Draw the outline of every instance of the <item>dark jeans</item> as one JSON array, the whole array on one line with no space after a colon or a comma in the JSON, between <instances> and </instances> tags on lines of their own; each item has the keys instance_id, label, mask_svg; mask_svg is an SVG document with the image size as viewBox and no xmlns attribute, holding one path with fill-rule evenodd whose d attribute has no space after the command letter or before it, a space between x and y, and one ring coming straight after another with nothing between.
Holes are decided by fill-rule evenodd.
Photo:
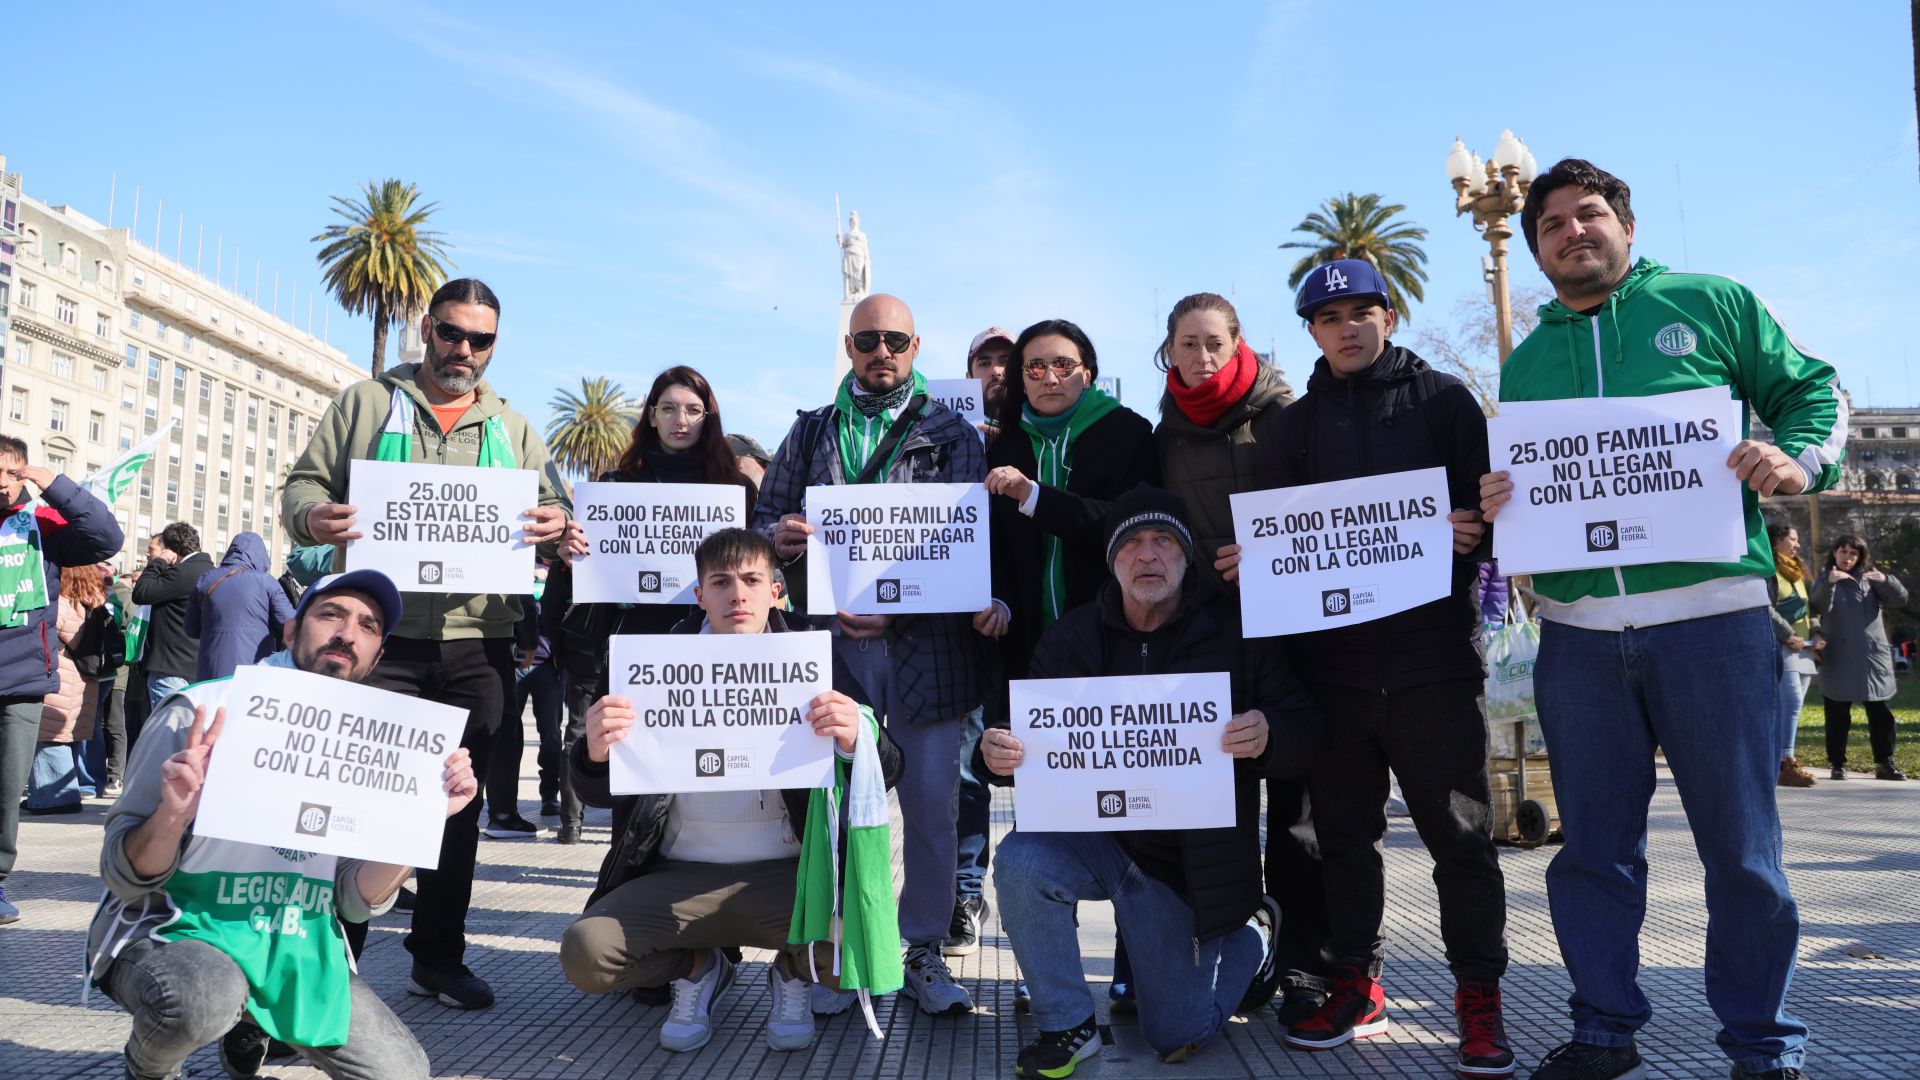
<instances>
[{"instance_id":1,"label":"dark jeans","mask_svg":"<svg viewBox=\"0 0 1920 1080\"><path fill-rule=\"evenodd\" d=\"M1830 765L1838 767L1844 766L1847 760L1847 747L1851 724L1852 703L1823 698L1827 754ZM1882 701L1863 702L1868 723L1871 752L1876 763L1890 761L1894 752L1895 718L1886 702Z\"/></svg>"},{"instance_id":2,"label":"dark jeans","mask_svg":"<svg viewBox=\"0 0 1920 1080\"><path fill-rule=\"evenodd\" d=\"M131 755L133 748L137 743L144 724L151 713L149 696L146 692L146 675L140 667L135 666L130 669L129 679L123 689L127 755Z\"/></svg>"},{"instance_id":3,"label":"dark jeans","mask_svg":"<svg viewBox=\"0 0 1920 1080\"><path fill-rule=\"evenodd\" d=\"M94 736L84 742L82 766L87 776L103 784L116 784L122 782L128 744L125 714L125 690L107 679L100 688L98 709Z\"/></svg>"},{"instance_id":4,"label":"dark jeans","mask_svg":"<svg viewBox=\"0 0 1920 1080\"><path fill-rule=\"evenodd\" d=\"M1279 958L1287 988L1329 990L1333 971L1325 952L1330 933L1325 872L1305 778L1266 780L1265 890L1282 911Z\"/></svg>"},{"instance_id":5,"label":"dark jeans","mask_svg":"<svg viewBox=\"0 0 1920 1080\"><path fill-rule=\"evenodd\" d=\"M584 806L574 789L571 770L567 765L572 745L584 735L586 714L594 699L590 687L584 684L576 687L571 681L565 681L566 725L561 742L562 764L560 771L561 822L563 827L568 825L579 826L583 823Z\"/></svg>"},{"instance_id":6,"label":"dark jeans","mask_svg":"<svg viewBox=\"0 0 1920 1080\"><path fill-rule=\"evenodd\" d=\"M1535 671L1536 702L1552 763L1552 779L1565 842L1547 869L1546 882L1556 936L1574 990L1570 1002L1575 1040L1609 1046L1625 1045L1651 1016L1651 1006L1638 984L1639 940L1647 909L1647 837L1649 804L1656 787L1654 754L1664 752L1701 863L1706 899L1705 986L1706 999L1723 1025L1716 1041L1729 1058L1751 1073L1802 1065L1808 1028L1784 1008L1797 956L1799 920L1782 863L1782 836L1776 800L1779 758L1777 729L1780 652L1765 607L1613 632L1544 621Z\"/></svg>"},{"instance_id":7,"label":"dark jeans","mask_svg":"<svg viewBox=\"0 0 1920 1080\"><path fill-rule=\"evenodd\" d=\"M960 898L976 898L982 895L984 882L990 863L991 788L972 773L971 762L984 728L982 709L975 709L965 720L960 756L960 772L957 819L958 856L955 879L955 895Z\"/></svg>"},{"instance_id":8,"label":"dark jeans","mask_svg":"<svg viewBox=\"0 0 1920 1080\"><path fill-rule=\"evenodd\" d=\"M1309 778L1314 821L1324 861L1330 932L1327 954L1336 965L1356 967L1378 977L1384 955L1385 886L1381 840L1386 833L1390 767L1397 777L1417 831L1433 859L1442 937L1455 978L1497 982L1507 967L1505 884L1491 835L1486 723L1481 701L1481 682L1437 683L1386 695L1342 688L1315 687L1329 734Z\"/></svg>"},{"instance_id":9,"label":"dark jeans","mask_svg":"<svg viewBox=\"0 0 1920 1080\"><path fill-rule=\"evenodd\" d=\"M35 757L43 698L37 695L30 697L0 697L0 884L5 881L16 861L18 826L22 793L27 785Z\"/></svg>"},{"instance_id":10,"label":"dark jeans","mask_svg":"<svg viewBox=\"0 0 1920 1080\"><path fill-rule=\"evenodd\" d=\"M367 679L366 685L465 709L469 716L461 744L469 750L476 776L487 776L494 741L511 687L513 667L511 638L496 638L437 641L395 636L387 641L382 659ZM478 842L478 820L482 804L477 799L446 822L438 868L417 868L417 898L406 946L419 966L443 970L461 965L465 947L465 920L470 905ZM367 925L347 923L346 930L355 955L362 951Z\"/></svg>"},{"instance_id":11,"label":"dark jeans","mask_svg":"<svg viewBox=\"0 0 1920 1080\"><path fill-rule=\"evenodd\" d=\"M493 747L493 755L485 779L485 796L488 814L497 820L517 813L518 790L524 745L524 728L521 720L528 702L532 700L539 745L537 759L539 797L544 801L556 798L564 765L561 749L562 686L551 659L514 672L515 683Z\"/></svg>"},{"instance_id":12,"label":"dark jeans","mask_svg":"<svg viewBox=\"0 0 1920 1080\"><path fill-rule=\"evenodd\" d=\"M168 942L143 937L128 945L107 971L102 984L108 995L132 1015L132 1029L125 1047L126 1074L132 1078L171 1077L190 1054L224 1035L240 1017L248 995L248 984L238 965L225 953L203 941L191 940ZM349 974L350 1015L346 1043L337 1047L296 1048L331 1077L383 1080L429 1076L428 1058L411 1032L357 974Z\"/></svg>"}]
</instances>

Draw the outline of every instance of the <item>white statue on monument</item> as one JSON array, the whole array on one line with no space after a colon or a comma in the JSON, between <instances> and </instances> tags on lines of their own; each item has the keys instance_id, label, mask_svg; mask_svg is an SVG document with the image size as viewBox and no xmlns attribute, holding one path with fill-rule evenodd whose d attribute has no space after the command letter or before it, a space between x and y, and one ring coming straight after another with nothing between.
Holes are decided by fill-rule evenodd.
<instances>
[{"instance_id":1,"label":"white statue on monument","mask_svg":"<svg viewBox=\"0 0 1920 1080\"><path fill-rule=\"evenodd\" d=\"M842 252L843 300L856 302L871 293L871 270L867 236L860 228L858 211L851 211L848 216L848 230L837 237Z\"/></svg>"}]
</instances>

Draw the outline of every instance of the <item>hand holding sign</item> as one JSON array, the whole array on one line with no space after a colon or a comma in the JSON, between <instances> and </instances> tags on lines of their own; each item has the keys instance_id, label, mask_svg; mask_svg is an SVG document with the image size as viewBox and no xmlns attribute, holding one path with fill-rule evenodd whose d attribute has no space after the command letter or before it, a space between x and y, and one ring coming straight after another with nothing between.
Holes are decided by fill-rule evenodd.
<instances>
[{"instance_id":1,"label":"hand holding sign","mask_svg":"<svg viewBox=\"0 0 1920 1080\"><path fill-rule=\"evenodd\" d=\"M1237 758L1257 758L1265 751L1269 737L1269 727L1263 713L1256 709L1235 716L1227 725L1222 738L1222 749L1231 756Z\"/></svg>"},{"instance_id":2,"label":"hand holding sign","mask_svg":"<svg viewBox=\"0 0 1920 1080\"><path fill-rule=\"evenodd\" d=\"M451 819L472 802L478 793L478 783L473 770L470 753L466 747L459 747L448 757L442 774L443 790L448 798L446 816Z\"/></svg>"},{"instance_id":3,"label":"hand holding sign","mask_svg":"<svg viewBox=\"0 0 1920 1080\"><path fill-rule=\"evenodd\" d=\"M351 504L326 502L311 507L306 516L306 527L318 544L338 545L363 538L363 534L355 530L358 509Z\"/></svg>"},{"instance_id":4,"label":"hand holding sign","mask_svg":"<svg viewBox=\"0 0 1920 1080\"><path fill-rule=\"evenodd\" d=\"M214 745L224 727L226 711L224 707L217 709L211 729L206 726L207 707L199 706L189 730L186 746L165 760L161 770L161 811L184 820L191 820L197 813Z\"/></svg>"},{"instance_id":5,"label":"hand holding sign","mask_svg":"<svg viewBox=\"0 0 1920 1080\"><path fill-rule=\"evenodd\" d=\"M1032 491L1035 483L1015 466L999 466L989 471L985 479L985 487L990 494L1007 496L1017 503L1024 503Z\"/></svg>"},{"instance_id":6,"label":"hand holding sign","mask_svg":"<svg viewBox=\"0 0 1920 1080\"><path fill-rule=\"evenodd\" d=\"M560 506L537 506L521 512L520 517L528 522L521 531L526 544L537 546L554 539L564 531L568 521L566 513Z\"/></svg>"},{"instance_id":7,"label":"hand holding sign","mask_svg":"<svg viewBox=\"0 0 1920 1080\"><path fill-rule=\"evenodd\" d=\"M595 701L588 711L586 721L587 753L590 761L603 764L609 760L612 745L626 738L633 726L635 715L631 699L615 695L606 695Z\"/></svg>"},{"instance_id":8,"label":"hand holding sign","mask_svg":"<svg viewBox=\"0 0 1920 1080\"><path fill-rule=\"evenodd\" d=\"M802 514L787 514L780 519L776 529L774 540L777 553L782 560L792 560L806 552L808 539L815 530Z\"/></svg>"},{"instance_id":9,"label":"hand holding sign","mask_svg":"<svg viewBox=\"0 0 1920 1080\"><path fill-rule=\"evenodd\" d=\"M1458 510L1447 515L1447 519L1453 526L1453 548L1456 554L1466 554L1474 550L1486 533L1486 526L1482 523L1480 511L1471 510Z\"/></svg>"},{"instance_id":10,"label":"hand holding sign","mask_svg":"<svg viewBox=\"0 0 1920 1080\"><path fill-rule=\"evenodd\" d=\"M834 739L839 751L851 754L856 744L861 722L859 707L853 699L835 690L827 690L813 698L809 704L807 718L814 734Z\"/></svg>"}]
</instances>

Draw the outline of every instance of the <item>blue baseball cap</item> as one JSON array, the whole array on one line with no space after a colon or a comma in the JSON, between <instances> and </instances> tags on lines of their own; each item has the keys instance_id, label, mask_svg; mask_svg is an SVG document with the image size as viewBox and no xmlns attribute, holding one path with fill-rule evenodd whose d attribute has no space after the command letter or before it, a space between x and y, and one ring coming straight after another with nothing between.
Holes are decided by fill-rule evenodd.
<instances>
[{"instance_id":1,"label":"blue baseball cap","mask_svg":"<svg viewBox=\"0 0 1920 1080\"><path fill-rule=\"evenodd\" d=\"M388 576L377 570L363 569L322 577L303 593L295 612L295 618L299 619L316 599L330 592L346 589L361 591L373 597L383 612L382 635L383 640L391 634L403 616L402 598L397 588Z\"/></svg>"},{"instance_id":2,"label":"blue baseball cap","mask_svg":"<svg viewBox=\"0 0 1920 1080\"><path fill-rule=\"evenodd\" d=\"M1332 300L1369 296L1379 299L1383 305L1392 306L1386 279L1371 262L1361 259L1341 259L1328 262L1312 270L1301 283L1296 295L1296 314L1306 320L1317 307Z\"/></svg>"}]
</instances>

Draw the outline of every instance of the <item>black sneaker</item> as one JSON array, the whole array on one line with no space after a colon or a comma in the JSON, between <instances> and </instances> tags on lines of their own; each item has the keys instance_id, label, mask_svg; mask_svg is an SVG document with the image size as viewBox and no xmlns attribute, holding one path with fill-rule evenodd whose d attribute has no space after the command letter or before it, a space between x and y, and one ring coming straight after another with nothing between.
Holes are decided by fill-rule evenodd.
<instances>
[{"instance_id":1,"label":"black sneaker","mask_svg":"<svg viewBox=\"0 0 1920 1080\"><path fill-rule=\"evenodd\" d=\"M1276 900L1263 895L1260 906L1248 923L1262 936L1263 954L1261 964L1254 974L1237 1011L1238 1015L1249 1015L1257 1012L1271 1001L1278 989L1284 973L1279 962L1281 910Z\"/></svg>"},{"instance_id":2,"label":"black sneaker","mask_svg":"<svg viewBox=\"0 0 1920 1080\"><path fill-rule=\"evenodd\" d=\"M540 815L543 817L561 817L561 807L559 801L552 799L542 799Z\"/></svg>"},{"instance_id":3,"label":"black sneaker","mask_svg":"<svg viewBox=\"0 0 1920 1080\"><path fill-rule=\"evenodd\" d=\"M1506 1078L1514 1074L1514 1059L1504 1030L1501 995L1497 983L1464 979L1458 985L1455 997L1456 1024L1460 1040L1457 1055L1456 1072L1463 1077Z\"/></svg>"},{"instance_id":4,"label":"black sneaker","mask_svg":"<svg viewBox=\"0 0 1920 1080\"><path fill-rule=\"evenodd\" d=\"M219 1040L217 1054L219 1063L229 1078L244 1078L257 1076L267 1056L269 1038L265 1032L249 1019L242 1018Z\"/></svg>"},{"instance_id":5,"label":"black sneaker","mask_svg":"<svg viewBox=\"0 0 1920 1080\"><path fill-rule=\"evenodd\" d=\"M1907 777L1895 764L1890 758L1877 763L1875 776L1876 780L1889 781L1906 781Z\"/></svg>"},{"instance_id":6,"label":"black sneaker","mask_svg":"<svg viewBox=\"0 0 1920 1080\"><path fill-rule=\"evenodd\" d=\"M1384 1034L1390 1026L1382 986L1365 971L1348 967L1343 969L1326 1001L1314 1015L1288 1028L1285 1040L1288 1046L1308 1051L1329 1050L1359 1038L1369 1038Z\"/></svg>"},{"instance_id":7,"label":"black sneaker","mask_svg":"<svg viewBox=\"0 0 1920 1080\"><path fill-rule=\"evenodd\" d=\"M1015 1069L1016 1076L1059 1080L1072 1075L1078 1063L1097 1054L1102 1046L1094 1017L1090 1017L1069 1031L1042 1031L1034 1042L1023 1049L1018 1056Z\"/></svg>"},{"instance_id":8,"label":"black sneaker","mask_svg":"<svg viewBox=\"0 0 1920 1080\"><path fill-rule=\"evenodd\" d=\"M427 968L416 962L412 967L407 989L411 994L436 998L441 1004L457 1009L474 1010L491 1007L495 1000L490 986L463 964L451 969L440 970Z\"/></svg>"},{"instance_id":9,"label":"black sneaker","mask_svg":"<svg viewBox=\"0 0 1920 1080\"><path fill-rule=\"evenodd\" d=\"M1531 1075L1532 1080L1643 1080L1648 1074L1633 1042L1617 1047L1608 1047L1575 1041L1563 1044L1548 1053Z\"/></svg>"},{"instance_id":10,"label":"black sneaker","mask_svg":"<svg viewBox=\"0 0 1920 1080\"><path fill-rule=\"evenodd\" d=\"M942 947L943 954L949 956L961 956L972 955L978 951L980 939L981 927L988 910L987 902L982 895L960 898L955 905L949 930Z\"/></svg>"},{"instance_id":11,"label":"black sneaker","mask_svg":"<svg viewBox=\"0 0 1920 1080\"><path fill-rule=\"evenodd\" d=\"M580 824L563 824L557 829L555 840L558 844L569 845L574 845L581 842L582 828Z\"/></svg>"},{"instance_id":12,"label":"black sneaker","mask_svg":"<svg viewBox=\"0 0 1920 1080\"><path fill-rule=\"evenodd\" d=\"M1108 994L1110 1015L1125 1015L1137 1012L1137 996L1133 983L1117 981L1109 984Z\"/></svg>"},{"instance_id":13,"label":"black sneaker","mask_svg":"<svg viewBox=\"0 0 1920 1080\"><path fill-rule=\"evenodd\" d=\"M1290 984L1285 989L1280 1002L1275 1008L1277 1022L1281 1028L1290 1028L1313 1016L1324 1004L1328 996L1327 991L1308 985Z\"/></svg>"},{"instance_id":14,"label":"black sneaker","mask_svg":"<svg viewBox=\"0 0 1920 1080\"><path fill-rule=\"evenodd\" d=\"M392 910L398 912L411 912L415 910L417 895L413 890L403 885L398 891Z\"/></svg>"},{"instance_id":15,"label":"black sneaker","mask_svg":"<svg viewBox=\"0 0 1920 1080\"><path fill-rule=\"evenodd\" d=\"M1030 988L1025 980L1018 980L1015 985L1013 997L1013 1008L1016 1013L1031 1013L1032 1001Z\"/></svg>"},{"instance_id":16,"label":"black sneaker","mask_svg":"<svg viewBox=\"0 0 1920 1080\"><path fill-rule=\"evenodd\" d=\"M525 819L516 812L503 817L489 817L488 822L481 830L483 836L495 839L527 839L536 838L542 834L541 827Z\"/></svg>"}]
</instances>

